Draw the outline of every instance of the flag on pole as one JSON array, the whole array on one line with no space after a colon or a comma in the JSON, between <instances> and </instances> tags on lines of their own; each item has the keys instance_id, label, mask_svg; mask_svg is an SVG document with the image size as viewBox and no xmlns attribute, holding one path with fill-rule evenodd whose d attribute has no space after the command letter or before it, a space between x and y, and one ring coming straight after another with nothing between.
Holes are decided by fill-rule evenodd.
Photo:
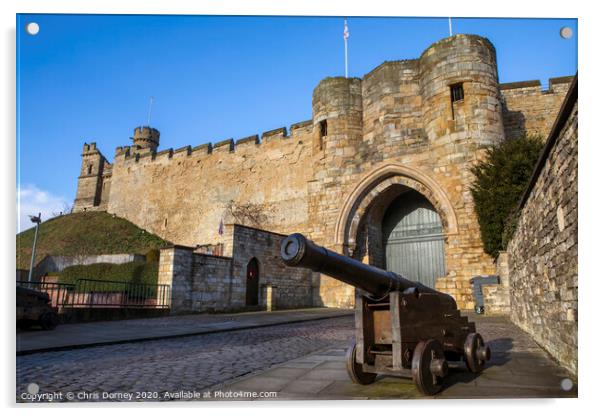
<instances>
[{"instance_id":1,"label":"flag on pole","mask_svg":"<svg viewBox=\"0 0 602 416\"><path fill-rule=\"evenodd\" d=\"M349 32L347 24L347 20L345 20L344 23L344 29L343 36L346 41L349 37Z\"/></svg>"}]
</instances>

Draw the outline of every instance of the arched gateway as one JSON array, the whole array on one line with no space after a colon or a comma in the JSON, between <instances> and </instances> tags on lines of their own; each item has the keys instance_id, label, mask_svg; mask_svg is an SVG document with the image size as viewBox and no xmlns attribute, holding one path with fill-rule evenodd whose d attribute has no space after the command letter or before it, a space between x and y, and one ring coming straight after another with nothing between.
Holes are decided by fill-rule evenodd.
<instances>
[{"instance_id":1,"label":"arched gateway","mask_svg":"<svg viewBox=\"0 0 602 416\"><path fill-rule=\"evenodd\" d=\"M342 207L336 229L337 244L343 253L365 261L376 266L404 274L407 278L419 281L434 288L436 278L446 276L445 257L446 237L457 233L457 220L451 203L439 185L431 178L416 169L394 164L390 164L381 167L366 175L358 184Z\"/></svg>"}]
</instances>

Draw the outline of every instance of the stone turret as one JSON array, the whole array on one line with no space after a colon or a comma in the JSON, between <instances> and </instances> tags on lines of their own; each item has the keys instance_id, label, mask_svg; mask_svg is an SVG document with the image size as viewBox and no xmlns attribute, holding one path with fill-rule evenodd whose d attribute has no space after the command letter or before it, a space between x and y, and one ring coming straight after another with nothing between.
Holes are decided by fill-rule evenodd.
<instances>
[{"instance_id":1,"label":"stone turret","mask_svg":"<svg viewBox=\"0 0 602 416\"><path fill-rule=\"evenodd\" d=\"M134 150L144 150L148 149L152 152L155 152L159 145L160 133L157 129L147 126L141 126L134 129L134 135L131 139L133 140Z\"/></svg>"},{"instance_id":2,"label":"stone turret","mask_svg":"<svg viewBox=\"0 0 602 416\"><path fill-rule=\"evenodd\" d=\"M433 141L450 134L461 133L470 138L475 145L484 146L497 143L504 139L501 98L499 90L495 47L486 39L476 35L459 34L436 42L423 52L420 58L420 67L421 71L420 88L423 110L423 124L429 139Z\"/></svg>"},{"instance_id":3,"label":"stone turret","mask_svg":"<svg viewBox=\"0 0 602 416\"><path fill-rule=\"evenodd\" d=\"M90 143L84 143L82 155L82 162L78 179L78 184L76 196L74 203L73 210L75 212L98 209L101 204L103 189L103 177L110 169L110 165L102 154L98 149L95 142Z\"/></svg>"},{"instance_id":4,"label":"stone turret","mask_svg":"<svg viewBox=\"0 0 602 416\"><path fill-rule=\"evenodd\" d=\"M361 80L356 78L332 77L322 80L313 92L314 153L324 151L326 156L342 156L335 152L335 149L344 149L344 155L346 159L357 151L357 145L362 141L362 89Z\"/></svg>"}]
</instances>

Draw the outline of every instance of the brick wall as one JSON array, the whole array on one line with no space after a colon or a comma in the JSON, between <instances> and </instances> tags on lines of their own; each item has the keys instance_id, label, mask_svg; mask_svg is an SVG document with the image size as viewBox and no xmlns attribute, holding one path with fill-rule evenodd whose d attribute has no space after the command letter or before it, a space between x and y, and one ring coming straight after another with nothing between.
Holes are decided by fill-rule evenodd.
<instances>
[{"instance_id":1,"label":"brick wall","mask_svg":"<svg viewBox=\"0 0 602 416\"><path fill-rule=\"evenodd\" d=\"M577 260L577 170L578 138L577 119L578 113L576 83L568 94L563 108L546 146L543 158L538 166L540 170L532 182L532 188L523 200L521 213L516 230L508 246L510 286L511 320L532 335L534 339L563 365L573 372L577 373L577 299L578 283Z\"/></svg>"}]
</instances>

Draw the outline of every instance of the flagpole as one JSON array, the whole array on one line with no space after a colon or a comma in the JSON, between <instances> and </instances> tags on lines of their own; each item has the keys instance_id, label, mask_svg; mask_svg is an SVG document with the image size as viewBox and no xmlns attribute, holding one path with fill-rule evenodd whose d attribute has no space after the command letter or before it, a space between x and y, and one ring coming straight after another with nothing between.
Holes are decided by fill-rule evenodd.
<instances>
[{"instance_id":1,"label":"flagpole","mask_svg":"<svg viewBox=\"0 0 602 416\"><path fill-rule=\"evenodd\" d=\"M345 39L345 77L348 78L348 52L347 43L347 39Z\"/></svg>"},{"instance_id":2,"label":"flagpole","mask_svg":"<svg viewBox=\"0 0 602 416\"><path fill-rule=\"evenodd\" d=\"M152 95L149 99L149 107L148 111L147 126L150 126L151 117L153 101L154 101L154 97Z\"/></svg>"},{"instance_id":3,"label":"flagpole","mask_svg":"<svg viewBox=\"0 0 602 416\"><path fill-rule=\"evenodd\" d=\"M449 30L449 35L450 37L453 36L452 27L452 18L450 17L448 18Z\"/></svg>"},{"instance_id":4,"label":"flagpole","mask_svg":"<svg viewBox=\"0 0 602 416\"><path fill-rule=\"evenodd\" d=\"M344 32L344 36L345 56L345 78L348 78L348 43L347 45L348 39L348 33L347 22L345 19L344 23L345 27Z\"/></svg>"}]
</instances>

